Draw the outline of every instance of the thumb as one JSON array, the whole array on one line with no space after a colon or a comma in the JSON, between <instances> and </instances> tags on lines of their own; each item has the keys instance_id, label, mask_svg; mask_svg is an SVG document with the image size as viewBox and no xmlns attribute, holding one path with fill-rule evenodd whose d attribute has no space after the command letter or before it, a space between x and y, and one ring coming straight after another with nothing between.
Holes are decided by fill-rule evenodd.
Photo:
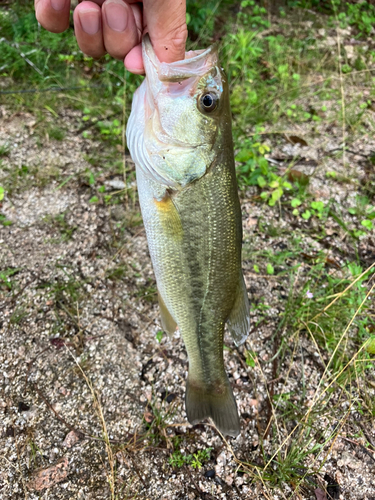
<instances>
[{"instance_id":1,"label":"thumb","mask_svg":"<svg viewBox=\"0 0 375 500\"><path fill-rule=\"evenodd\" d=\"M143 0L144 10L144 21L147 26L150 37L155 53L160 61L165 62L172 62L184 59L185 55L185 47L187 36L186 13L186 0Z\"/></svg>"}]
</instances>

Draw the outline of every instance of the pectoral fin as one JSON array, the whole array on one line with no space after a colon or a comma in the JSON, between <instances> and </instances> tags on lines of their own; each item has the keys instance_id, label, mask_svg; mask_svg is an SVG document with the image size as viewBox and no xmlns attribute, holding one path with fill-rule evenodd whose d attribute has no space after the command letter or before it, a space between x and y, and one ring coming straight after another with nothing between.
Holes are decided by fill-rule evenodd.
<instances>
[{"instance_id":1,"label":"pectoral fin","mask_svg":"<svg viewBox=\"0 0 375 500\"><path fill-rule=\"evenodd\" d=\"M249 303L245 284L242 272L241 270L235 302L232 310L227 321L227 325L234 341L237 346L241 345L246 339L249 333L250 325Z\"/></svg>"},{"instance_id":2,"label":"pectoral fin","mask_svg":"<svg viewBox=\"0 0 375 500\"><path fill-rule=\"evenodd\" d=\"M161 317L161 321L163 330L170 335L173 335L177 327L177 325L175 321L172 317L167 308L158 290L158 300L160 309Z\"/></svg>"},{"instance_id":3,"label":"pectoral fin","mask_svg":"<svg viewBox=\"0 0 375 500\"><path fill-rule=\"evenodd\" d=\"M154 203L156 207L159 219L160 220L166 237L167 237L176 241L181 241L183 235L183 231L180 216L173 201L168 191L166 193L162 200L158 200L154 199Z\"/></svg>"}]
</instances>

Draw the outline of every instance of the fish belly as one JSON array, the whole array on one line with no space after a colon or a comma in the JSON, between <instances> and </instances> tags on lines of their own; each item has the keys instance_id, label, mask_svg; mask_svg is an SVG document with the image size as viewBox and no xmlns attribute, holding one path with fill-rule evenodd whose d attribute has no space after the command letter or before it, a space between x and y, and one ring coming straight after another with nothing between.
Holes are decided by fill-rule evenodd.
<instances>
[{"instance_id":1,"label":"fish belly","mask_svg":"<svg viewBox=\"0 0 375 500\"><path fill-rule=\"evenodd\" d=\"M241 296L240 302L244 302L243 309L248 309L241 268L241 246L242 234L241 213L233 164L222 161L214 164L204 176L180 191L164 192L160 185L144 175L141 169L137 168L137 179L140 202L159 294L171 318L178 326L187 350L189 361L189 372L186 399L186 408L189 421L195 423L207 417L212 417L216 425L223 433L235 436L239 431L239 422L236 405L224 368L223 355L223 338L225 324L236 304L236 297Z\"/></svg>"}]
</instances>

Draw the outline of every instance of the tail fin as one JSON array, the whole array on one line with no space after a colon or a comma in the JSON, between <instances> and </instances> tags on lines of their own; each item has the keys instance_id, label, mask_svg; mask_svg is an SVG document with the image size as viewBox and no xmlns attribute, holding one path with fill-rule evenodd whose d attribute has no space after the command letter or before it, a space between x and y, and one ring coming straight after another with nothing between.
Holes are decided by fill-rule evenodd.
<instances>
[{"instance_id":1,"label":"tail fin","mask_svg":"<svg viewBox=\"0 0 375 500\"><path fill-rule=\"evenodd\" d=\"M185 404L188 420L193 425L206 418L211 417L219 431L224 435L235 437L240 433L240 423L236 403L228 379L224 386L224 391L217 391L211 390L204 384L199 385L195 382L192 384L187 381Z\"/></svg>"}]
</instances>

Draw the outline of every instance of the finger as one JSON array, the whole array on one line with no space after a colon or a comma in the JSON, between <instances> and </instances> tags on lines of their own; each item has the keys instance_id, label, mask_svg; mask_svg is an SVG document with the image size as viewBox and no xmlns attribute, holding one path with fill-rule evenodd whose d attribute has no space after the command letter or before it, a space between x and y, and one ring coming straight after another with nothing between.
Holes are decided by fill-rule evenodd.
<instances>
[{"instance_id":1,"label":"finger","mask_svg":"<svg viewBox=\"0 0 375 500\"><path fill-rule=\"evenodd\" d=\"M78 44L82 52L91 57L98 58L105 54L105 49L103 41L102 23L101 8L96 3L88 1L84 1L75 8L74 13L74 21L75 33Z\"/></svg>"},{"instance_id":2,"label":"finger","mask_svg":"<svg viewBox=\"0 0 375 500\"><path fill-rule=\"evenodd\" d=\"M142 21L140 8L138 4L128 5L124 0L106 0L102 6L103 34L105 48L110 55L118 59L123 59L133 47L140 42L142 33Z\"/></svg>"},{"instance_id":3,"label":"finger","mask_svg":"<svg viewBox=\"0 0 375 500\"><path fill-rule=\"evenodd\" d=\"M60 33L66 30L69 26L70 4L70 0L35 0L35 13L37 21L46 29L51 32Z\"/></svg>"},{"instance_id":4,"label":"finger","mask_svg":"<svg viewBox=\"0 0 375 500\"><path fill-rule=\"evenodd\" d=\"M144 68L142 54L142 45L138 44L129 52L125 58L124 62L126 69L135 74L144 74Z\"/></svg>"},{"instance_id":5,"label":"finger","mask_svg":"<svg viewBox=\"0 0 375 500\"><path fill-rule=\"evenodd\" d=\"M102 4L103 4L105 0L89 0L92 2L100 6L102 6Z\"/></svg>"},{"instance_id":6,"label":"finger","mask_svg":"<svg viewBox=\"0 0 375 500\"><path fill-rule=\"evenodd\" d=\"M161 62L172 62L183 59L185 55L185 46L187 37L186 14L186 4L185 0L144 0L144 11L145 19L155 53Z\"/></svg>"}]
</instances>

